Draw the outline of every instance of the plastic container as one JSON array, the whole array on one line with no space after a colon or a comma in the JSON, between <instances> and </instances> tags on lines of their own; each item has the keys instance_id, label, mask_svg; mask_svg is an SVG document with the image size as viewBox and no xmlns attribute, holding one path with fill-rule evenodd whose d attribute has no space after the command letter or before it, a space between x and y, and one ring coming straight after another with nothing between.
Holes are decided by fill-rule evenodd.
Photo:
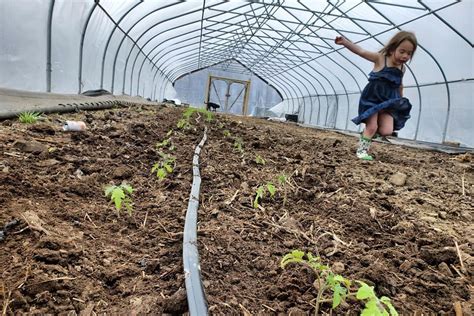
<instances>
[{"instance_id":1,"label":"plastic container","mask_svg":"<svg viewBox=\"0 0 474 316\"><path fill-rule=\"evenodd\" d=\"M63 126L63 130L66 131L84 131L87 129L86 124L82 121L66 121Z\"/></svg>"}]
</instances>

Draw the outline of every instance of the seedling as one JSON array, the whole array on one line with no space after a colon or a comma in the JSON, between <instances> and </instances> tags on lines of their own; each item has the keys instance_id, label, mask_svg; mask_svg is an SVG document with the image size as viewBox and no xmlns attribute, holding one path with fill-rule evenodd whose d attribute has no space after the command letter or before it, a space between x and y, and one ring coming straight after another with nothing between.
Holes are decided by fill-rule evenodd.
<instances>
[{"instance_id":1,"label":"seedling","mask_svg":"<svg viewBox=\"0 0 474 316\"><path fill-rule=\"evenodd\" d=\"M166 139L161 142L158 142L156 145L157 149L158 148L164 147L170 145L171 141L170 139Z\"/></svg>"},{"instance_id":2,"label":"seedling","mask_svg":"<svg viewBox=\"0 0 474 316\"><path fill-rule=\"evenodd\" d=\"M287 180L287 176L284 174L282 174L278 176L278 183L282 186L286 184Z\"/></svg>"},{"instance_id":3,"label":"seedling","mask_svg":"<svg viewBox=\"0 0 474 316\"><path fill-rule=\"evenodd\" d=\"M120 215L120 211L122 207L122 203L128 211L129 216L132 216L132 201L131 196L133 192L133 186L123 183L118 186L114 185L108 185L104 190L105 196L108 197L110 196L111 200L114 204L117 211L118 215Z\"/></svg>"},{"instance_id":4,"label":"seedling","mask_svg":"<svg viewBox=\"0 0 474 316\"><path fill-rule=\"evenodd\" d=\"M176 158L172 156L164 154L165 153L160 152L159 154L162 158L162 160L154 164L151 171L152 173L156 173L157 178L161 181L169 174L173 172L175 166L175 162Z\"/></svg>"},{"instance_id":5,"label":"seedling","mask_svg":"<svg viewBox=\"0 0 474 316\"><path fill-rule=\"evenodd\" d=\"M234 144L234 149L240 153L242 154L244 153L243 146L243 140L239 137L235 139Z\"/></svg>"},{"instance_id":6,"label":"seedling","mask_svg":"<svg viewBox=\"0 0 474 316\"><path fill-rule=\"evenodd\" d=\"M166 147L171 151L175 150L175 147L172 142L171 138L167 138L162 141L155 144L157 149L163 148L167 148ZM166 135L169 136L169 133Z\"/></svg>"},{"instance_id":7,"label":"seedling","mask_svg":"<svg viewBox=\"0 0 474 316\"><path fill-rule=\"evenodd\" d=\"M32 112L26 111L28 112L23 112L18 115L18 118L21 123L30 124L36 123L39 119L41 117L41 113L36 112Z\"/></svg>"},{"instance_id":8,"label":"seedling","mask_svg":"<svg viewBox=\"0 0 474 316\"><path fill-rule=\"evenodd\" d=\"M259 203L264 197L266 191L266 189L272 198L273 198L276 192L276 187L270 182L269 182L265 185L261 185L257 188L256 193L253 204L254 209L255 208L259 208L260 204Z\"/></svg>"},{"instance_id":9,"label":"seedling","mask_svg":"<svg viewBox=\"0 0 474 316\"><path fill-rule=\"evenodd\" d=\"M178 128L183 129L187 129L191 127L190 119L194 113L202 113L206 116L205 120L208 122L211 122L213 118L213 114L205 109L189 108L187 108L183 113L183 117L178 121L177 126Z\"/></svg>"},{"instance_id":10,"label":"seedling","mask_svg":"<svg viewBox=\"0 0 474 316\"><path fill-rule=\"evenodd\" d=\"M365 307L361 314L363 316L398 316L397 312L391 303L390 299L384 296L379 299L374 292L374 288L361 281L354 281L361 285L356 292L349 292L354 283L340 275L333 273L328 266L322 264L320 258L309 253L305 253L298 250L294 250L284 256L280 263L283 270L289 263L297 263L305 265L312 269L316 273L317 279L317 295L315 309L315 315L319 315L319 308L321 303L325 300L324 296L326 291L329 290L332 292L332 305L331 309L337 308L341 302L346 300L346 298L354 298L365 302ZM387 307L388 311L384 308Z\"/></svg>"},{"instance_id":11,"label":"seedling","mask_svg":"<svg viewBox=\"0 0 474 316\"><path fill-rule=\"evenodd\" d=\"M255 162L258 164L265 165L266 163L266 161L261 156L257 154L256 159L255 157Z\"/></svg>"},{"instance_id":12,"label":"seedling","mask_svg":"<svg viewBox=\"0 0 474 316\"><path fill-rule=\"evenodd\" d=\"M391 303L390 297L383 296L379 299L376 295L374 291L374 287L370 286L365 283L361 281L355 281L361 285L357 292L356 298L360 300L366 300L364 309L361 314L362 316L379 315L398 315L398 313ZM385 305L389 309L389 314L386 310Z\"/></svg>"},{"instance_id":13,"label":"seedling","mask_svg":"<svg viewBox=\"0 0 474 316\"><path fill-rule=\"evenodd\" d=\"M213 113L207 110L200 110L200 112L204 113L204 114L206 117L206 122L210 122L212 121L214 117Z\"/></svg>"},{"instance_id":14,"label":"seedling","mask_svg":"<svg viewBox=\"0 0 474 316\"><path fill-rule=\"evenodd\" d=\"M223 131L224 137L230 137L231 135L230 131L229 130L225 130Z\"/></svg>"},{"instance_id":15,"label":"seedling","mask_svg":"<svg viewBox=\"0 0 474 316\"><path fill-rule=\"evenodd\" d=\"M283 206L287 205L286 204L287 198L287 184L286 186L288 179L287 181L287 176L284 174L282 174L278 176L277 180L280 188L283 188Z\"/></svg>"},{"instance_id":16,"label":"seedling","mask_svg":"<svg viewBox=\"0 0 474 316\"><path fill-rule=\"evenodd\" d=\"M180 129L186 129L190 128L191 124L190 125L189 120L187 120L183 118L178 121L177 126Z\"/></svg>"}]
</instances>

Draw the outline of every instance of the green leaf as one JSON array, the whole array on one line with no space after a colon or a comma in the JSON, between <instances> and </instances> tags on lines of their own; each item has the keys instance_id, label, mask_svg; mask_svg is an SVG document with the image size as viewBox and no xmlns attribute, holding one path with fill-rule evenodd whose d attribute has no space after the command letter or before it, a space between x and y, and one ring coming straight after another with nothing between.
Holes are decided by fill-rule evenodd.
<instances>
[{"instance_id":1,"label":"green leaf","mask_svg":"<svg viewBox=\"0 0 474 316\"><path fill-rule=\"evenodd\" d=\"M124 204L128 212L129 216L132 216L133 206L132 208L132 203L130 199L130 197L129 199L128 197L124 199Z\"/></svg>"},{"instance_id":2,"label":"green leaf","mask_svg":"<svg viewBox=\"0 0 474 316\"><path fill-rule=\"evenodd\" d=\"M274 196L276 191L276 187L271 183L267 183L267 188L269 192L271 197L273 197Z\"/></svg>"},{"instance_id":3,"label":"green leaf","mask_svg":"<svg viewBox=\"0 0 474 316\"><path fill-rule=\"evenodd\" d=\"M285 255L282 259L280 264L283 269L284 269L287 264L294 262L298 263L304 261L303 257L305 252L297 250L293 250L293 251Z\"/></svg>"},{"instance_id":4,"label":"green leaf","mask_svg":"<svg viewBox=\"0 0 474 316\"><path fill-rule=\"evenodd\" d=\"M166 163L165 162L164 167L168 173L172 173L173 172L173 168L168 164Z\"/></svg>"},{"instance_id":5,"label":"green leaf","mask_svg":"<svg viewBox=\"0 0 474 316\"><path fill-rule=\"evenodd\" d=\"M206 120L207 122L211 122L213 119L213 114L209 111L206 110L205 112L206 116Z\"/></svg>"},{"instance_id":6,"label":"green leaf","mask_svg":"<svg viewBox=\"0 0 474 316\"><path fill-rule=\"evenodd\" d=\"M256 193L259 198L263 198L264 192L264 188L263 186L259 186L256 191Z\"/></svg>"},{"instance_id":7,"label":"green leaf","mask_svg":"<svg viewBox=\"0 0 474 316\"><path fill-rule=\"evenodd\" d=\"M181 129L182 129L186 128L189 124L189 122L188 121L184 119L180 119L177 123L177 127Z\"/></svg>"},{"instance_id":8,"label":"green leaf","mask_svg":"<svg viewBox=\"0 0 474 316\"><path fill-rule=\"evenodd\" d=\"M104 191L106 197L109 196L116 187L117 186L110 185L106 187Z\"/></svg>"},{"instance_id":9,"label":"green leaf","mask_svg":"<svg viewBox=\"0 0 474 316\"><path fill-rule=\"evenodd\" d=\"M372 287L361 281L359 281L357 282L361 284L361 286L358 290L356 296L356 298L360 300L372 298L376 298L375 292L374 291L374 287Z\"/></svg>"},{"instance_id":10,"label":"green leaf","mask_svg":"<svg viewBox=\"0 0 474 316\"><path fill-rule=\"evenodd\" d=\"M187 108L183 114L183 117L189 120L189 119L196 110L197 109L191 108Z\"/></svg>"},{"instance_id":11,"label":"green leaf","mask_svg":"<svg viewBox=\"0 0 474 316\"><path fill-rule=\"evenodd\" d=\"M127 184L121 184L120 188L121 186L127 193L131 194L133 193L133 189L132 186L131 186Z\"/></svg>"},{"instance_id":12,"label":"green leaf","mask_svg":"<svg viewBox=\"0 0 474 316\"><path fill-rule=\"evenodd\" d=\"M278 178L279 183L282 185L286 183L286 176L284 175L280 175Z\"/></svg>"},{"instance_id":13,"label":"green leaf","mask_svg":"<svg viewBox=\"0 0 474 316\"><path fill-rule=\"evenodd\" d=\"M35 112L25 111L27 112L23 112L18 115L18 118L21 123L31 124L37 122L41 115L41 113Z\"/></svg>"},{"instance_id":14,"label":"green leaf","mask_svg":"<svg viewBox=\"0 0 474 316\"><path fill-rule=\"evenodd\" d=\"M119 210L121 209L122 199L125 198L125 194L123 190L121 188L117 187L118 188L114 189L111 195L111 199L115 204L116 209Z\"/></svg>"},{"instance_id":15,"label":"green leaf","mask_svg":"<svg viewBox=\"0 0 474 316\"><path fill-rule=\"evenodd\" d=\"M365 304L365 308L362 311L360 316L377 316L381 315L381 314L377 306L377 302L374 300L370 300Z\"/></svg>"},{"instance_id":16,"label":"green leaf","mask_svg":"<svg viewBox=\"0 0 474 316\"><path fill-rule=\"evenodd\" d=\"M266 161L259 155L257 155L255 159L255 161L258 165L259 164L265 165L266 163Z\"/></svg>"},{"instance_id":17,"label":"green leaf","mask_svg":"<svg viewBox=\"0 0 474 316\"><path fill-rule=\"evenodd\" d=\"M161 180L163 180L166 176L167 174L165 169L163 168L159 168L157 171L157 177Z\"/></svg>"},{"instance_id":18,"label":"green leaf","mask_svg":"<svg viewBox=\"0 0 474 316\"><path fill-rule=\"evenodd\" d=\"M163 140L163 141L156 144L157 149L158 148L166 146L169 144L169 139L167 139Z\"/></svg>"},{"instance_id":19,"label":"green leaf","mask_svg":"<svg viewBox=\"0 0 474 316\"><path fill-rule=\"evenodd\" d=\"M114 204L117 211L120 212L123 203L128 210L131 216L131 209L132 201L130 197L126 196L126 194L132 194L134 190L131 185L124 183L118 186L110 185L105 188L105 197L110 196L110 199Z\"/></svg>"},{"instance_id":20,"label":"green leaf","mask_svg":"<svg viewBox=\"0 0 474 316\"><path fill-rule=\"evenodd\" d=\"M333 300L332 309L335 309L341 303L342 299L346 296L347 290L339 285L340 284L336 284L333 289Z\"/></svg>"},{"instance_id":21,"label":"green leaf","mask_svg":"<svg viewBox=\"0 0 474 316\"><path fill-rule=\"evenodd\" d=\"M390 298L386 297L387 296L382 296L380 299L380 301L388 307L390 314L390 316L396 316L400 315L398 313L392 304Z\"/></svg>"}]
</instances>

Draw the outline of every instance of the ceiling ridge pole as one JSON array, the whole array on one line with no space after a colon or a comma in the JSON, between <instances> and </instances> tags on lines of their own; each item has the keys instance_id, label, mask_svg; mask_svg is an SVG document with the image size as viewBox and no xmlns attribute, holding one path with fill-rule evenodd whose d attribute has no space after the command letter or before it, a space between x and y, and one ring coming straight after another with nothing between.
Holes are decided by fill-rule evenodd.
<instances>
[{"instance_id":1,"label":"ceiling ridge pole","mask_svg":"<svg viewBox=\"0 0 474 316\"><path fill-rule=\"evenodd\" d=\"M255 18L255 22L258 26L257 30L254 33L246 13L238 15L244 16L246 23L247 21L247 26L240 24L242 32L245 38L245 43L241 45L240 49L231 51L231 58L238 59L238 56L245 47L252 39L255 35L261 28L261 26L266 24L270 19L273 13L269 13L265 4L261 8L265 9L265 15L260 16L262 19L262 21L259 20L259 16L255 15L255 10L252 6L252 2L249 5L253 14L252 18ZM251 33L248 38L247 35L243 30L248 27ZM253 69L250 65L249 69Z\"/></svg>"},{"instance_id":2,"label":"ceiling ridge pole","mask_svg":"<svg viewBox=\"0 0 474 316\"><path fill-rule=\"evenodd\" d=\"M199 43L198 60L198 68L200 68L201 64L201 48L202 42L203 30L204 18L205 10L205 6L206 0L203 0L202 12L201 19L201 24L200 39Z\"/></svg>"}]
</instances>

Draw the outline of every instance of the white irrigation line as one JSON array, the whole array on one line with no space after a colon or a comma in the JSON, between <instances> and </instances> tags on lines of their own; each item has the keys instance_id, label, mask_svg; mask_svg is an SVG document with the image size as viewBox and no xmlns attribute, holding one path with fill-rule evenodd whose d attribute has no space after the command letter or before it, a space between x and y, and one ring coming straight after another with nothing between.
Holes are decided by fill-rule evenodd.
<instances>
[{"instance_id":1,"label":"white irrigation line","mask_svg":"<svg viewBox=\"0 0 474 316\"><path fill-rule=\"evenodd\" d=\"M193 158L193 181L186 214L183 238L183 262L185 278L185 282L189 312L191 316L195 316L208 315L208 309L203 286L201 280L199 258L197 243L197 215L199 204L199 198L201 179L199 168L199 154L207 139L207 126L204 131L204 135L201 141L196 147Z\"/></svg>"}]
</instances>

